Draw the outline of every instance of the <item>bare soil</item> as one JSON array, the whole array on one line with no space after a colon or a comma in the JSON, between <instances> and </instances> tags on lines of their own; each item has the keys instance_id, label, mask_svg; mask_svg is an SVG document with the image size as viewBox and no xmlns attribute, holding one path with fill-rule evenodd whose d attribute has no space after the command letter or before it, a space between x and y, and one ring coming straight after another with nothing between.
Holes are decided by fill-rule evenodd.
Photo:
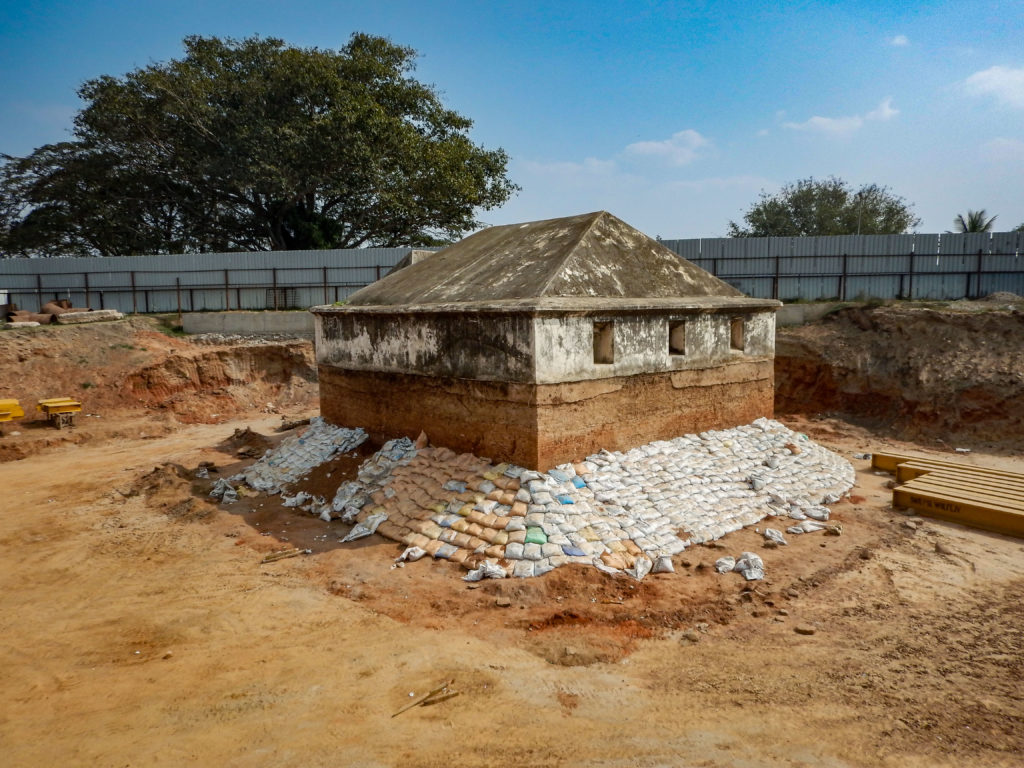
<instances>
[{"instance_id":1,"label":"bare soil","mask_svg":"<svg viewBox=\"0 0 1024 768\"><path fill-rule=\"evenodd\" d=\"M391 567L401 547L377 537L340 545L345 528L281 506L279 499L246 495L229 507L210 503L207 488L277 439L282 410L291 418L316 413L307 354L269 352L269 369L293 367L288 381L259 367L261 345L204 345L163 335L134 319L117 338L110 326L57 329L83 359L72 363L34 351L56 348L53 335L0 333L0 370L6 395L10 371L19 371L16 395L26 403L81 379L96 385L82 391L89 417L68 433L8 424L0 455L27 458L0 463L0 632L0 750L5 765L430 766L466 765L739 766L1024 766L1023 541L902 514L890 508L887 480L851 454L886 449L943 453L836 417L792 415L784 423L851 459L858 472L853 495L833 508L844 534L792 536L788 547L764 550L754 529L730 534L721 547L693 547L674 559L677 573L652 576L639 583L581 567L559 569L539 579L463 583L461 568L440 560ZM750 583L710 568L717 556L757 550L767 564L766 581ZM311 475L310 484L327 491L356 470L361 457L347 456ZM403 705L453 677L460 696L392 718ZM1024 459L1001 448L957 457L1024 472ZM296 546L314 553L261 565L264 555ZM139 373L166 388L158 399L135 387ZM163 376L180 361L195 377ZM199 465L210 467L210 479L195 479Z\"/></svg>"}]
</instances>

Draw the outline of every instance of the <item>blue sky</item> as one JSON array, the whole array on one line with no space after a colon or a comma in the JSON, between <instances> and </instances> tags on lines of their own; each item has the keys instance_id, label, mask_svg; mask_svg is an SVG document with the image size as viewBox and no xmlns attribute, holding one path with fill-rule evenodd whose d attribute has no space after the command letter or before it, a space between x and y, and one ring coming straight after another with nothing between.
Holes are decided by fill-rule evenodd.
<instances>
[{"instance_id":1,"label":"blue sky","mask_svg":"<svg viewBox=\"0 0 1024 768\"><path fill-rule=\"evenodd\" d=\"M770 192L789 180L837 175L854 184L881 183L914 204L925 232L946 231L957 213L980 208L999 215L995 229L1010 229L1024 222L1024 2L1012 2L680 2L329 2L325 0L126 2L0 0L0 153L26 154L39 145L68 138L78 101L74 91L84 80L178 57L184 35L277 36L294 45L339 48L354 30L383 35L420 52L416 76L441 90L446 104L474 120L473 138L489 148L501 146L511 155L509 173L523 190L502 208L479 214L492 225L606 209L646 232L668 238L725 235L729 220L738 220L763 188Z\"/></svg>"}]
</instances>

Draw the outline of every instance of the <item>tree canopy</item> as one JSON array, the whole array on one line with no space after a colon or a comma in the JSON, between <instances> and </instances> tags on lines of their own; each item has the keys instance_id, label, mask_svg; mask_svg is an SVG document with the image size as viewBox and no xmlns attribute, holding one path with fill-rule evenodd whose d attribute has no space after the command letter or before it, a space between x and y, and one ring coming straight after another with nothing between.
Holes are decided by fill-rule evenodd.
<instances>
[{"instance_id":1,"label":"tree canopy","mask_svg":"<svg viewBox=\"0 0 1024 768\"><path fill-rule=\"evenodd\" d=\"M979 233L990 232L998 215L988 216L984 208L977 211L968 209L966 216L963 214L958 214L954 219L954 228L953 232L960 233Z\"/></svg>"},{"instance_id":2,"label":"tree canopy","mask_svg":"<svg viewBox=\"0 0 1024 768\"><path fill-rule=\"evenodd\" d=\"M834 176L820 181L812 177L784 185L780 191L771 195L762 191L758 199L743 215L744 226L730 221L728 235L734 237L834 235L859 234L903 234L921 222L913 212L912 205L890 191L887 187L870 184L855 190L850 184Z\"/></svg>"},{"instance_id":3,"label":"tree canopy","mask_svg":"<svg viewBox=\"0 0 1024 768\"><path fill-rule=\"evenodd\" d=\"M507 153L475 145L468 136L472 121L445 107L435 89L411 77L416 52L379 37L356 33L339 51L291 47L275 38L224 39L194 36L184 39L185 57L141 68L120 77L104 76L86 82L78 91L85 104L75 118L73 140L41 147L25 158L3 155L0 164L0 250L13 255L116 255L192 251L271 250L438 244L456 239L477 224L473 214L502 205L518 188L506 177Z\"/></svg>"}]
</instances>

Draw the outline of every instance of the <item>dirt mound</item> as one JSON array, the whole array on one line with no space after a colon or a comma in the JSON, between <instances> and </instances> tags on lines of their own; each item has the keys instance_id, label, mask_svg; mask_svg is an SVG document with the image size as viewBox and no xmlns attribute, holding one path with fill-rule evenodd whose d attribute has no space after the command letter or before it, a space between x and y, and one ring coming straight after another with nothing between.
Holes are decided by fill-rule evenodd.
<instances>
[{"instance_id":1,"label":"dirt mound","mask_svg":"<svg viewBox=\"0 0 1024 768\"><path fill-rule=\"evenodd\" d=\"M120 490L125 499L140 495L145 498L150 508L161 511L169 516L186 520L197 520L207 518L215 509L214 505L205 501L204 487L194 481L194 474L178 463L166 462L139 476L128 488Z\"/></svg>"},{"instance_id":2,"label":"dirt mound","mask_svg":"<svg viewBox=\"0 0 1024 768\"><path fill-rule=\"evenodd\" d=\"M1024 448L1024 313L1017 311L962 312L903 306L854 307L838 311L815 324L778 330L776 342L776 410L780 413L838 413L884 426L902 437L955 439L1008 448Z\"/></svg>"},{"instance_id":3,"label":"dirt mound","mask_svg":"<svg viewBox=\"0 0 1024 768\"><path fill-rule=\"evenodd\" d=\"M260 456L274 443L268 437L254 431L249 427L236 429L231 436L218 446L224 453L231 453L244 458L255 458Z\"/></svg>"}]
</instances>

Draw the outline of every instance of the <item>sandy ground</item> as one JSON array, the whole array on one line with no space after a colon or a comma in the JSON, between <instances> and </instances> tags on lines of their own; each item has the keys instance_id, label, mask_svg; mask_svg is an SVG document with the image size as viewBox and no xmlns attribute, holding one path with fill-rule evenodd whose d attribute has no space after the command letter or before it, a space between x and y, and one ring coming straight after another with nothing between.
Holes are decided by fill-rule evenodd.
<instances>
[{"instance_id":1,"label":"sandy ground","mask_svg":"<svg viewBox=\"0 0 1024 768\"><path fill-rule=\"evenodd\" d=\"M3 765L420 766L1024 766L1024 542L892 511L885 481L859 459L856 494L833 508L844 535L790 537L790 547L764 551L750 529L726 537L723 550L698 546L676 557L677 572L636 581L606 577L589 568L560 569L540 579L465 584L452 563L422 561L393 570L399 546L376 537L341 546L336 534L345 530L258 496L219 508L194 495L189 472L206 460L229 474L238 461L230 434L244 425L271 436L277 415L186 427L144 438L145 428L113 430L106 439L60 445L26 459L0 464L0 665L0 749ZM842 454L906 447L835 420L787 420L788 424ZM769 577L751 587L736 574L718 575L709 567L716 557L746 549L763 554ZM391 717L405 703L453 677L459 697ZM293 546L312 548L313 555L260 565L264 553ZM972 454L966 460L1024 471L1024 458Z\"/></svg>"}]
</instances>

